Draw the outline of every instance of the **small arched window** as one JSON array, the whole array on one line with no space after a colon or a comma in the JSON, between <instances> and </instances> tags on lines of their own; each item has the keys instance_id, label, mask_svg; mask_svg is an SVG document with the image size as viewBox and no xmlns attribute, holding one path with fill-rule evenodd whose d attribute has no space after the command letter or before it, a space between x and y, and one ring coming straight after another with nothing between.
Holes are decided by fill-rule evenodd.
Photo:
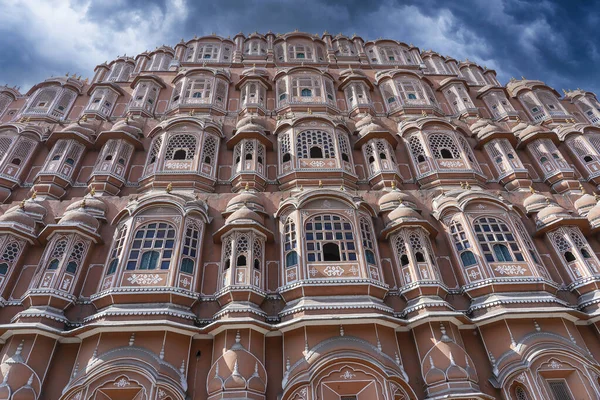
<instances>
[{"instance_id":1,"label":"small arched window","mask_svg":"<svg viewBox=\"0 0 600 400\"><path fill-rule=\"evenodd\" d=\"M310 158L323 158L323 152L321 148L317 146L314 146L310 148Z\"/></svg>"},{"instance_id":2,"label":"small arched window","mask_svg":"<svg viewBox=\"0 0 600 400\"><path fill-rule=\"evenodd\" d=\"M349 221L337 215L318 215L309 219L305 226L305 234L307 254L307 262L341 261L344 262L357 260L356 243L352 227Z\"/></svg>"},{"instance_id":3,"label":"small arched window","mask_svg":"<svg viewBox=\"0 0 600 400\"><path fill-rule=\"evenodd\" d=\"M323 244L323 261L341 261L339 245L335 243L327 243Z\"/></svg>"},{"instance_id":4,"label":"small arched window","mask_svg":"<svg viewBox=\"0 0 600 400\"><path fill-rule=\"evenodd\" d=\"M574 255L571 251L567 251L563 253L564 257L567 262L571 262L576 261L576 259Z\"/></svg>"},{"instance_id":5,"label":"small arched window","mask_svg":"<svg viewBox=\"0 0 600 400\"><path fill-rule=\"evenodd\" d=\"M453 157L452 152L449 150L444 148L440 150L440 155L442 159L452 159Z\"/></svg>"},{"instance_id":6,"label":"small arched window","mask_svg":"<svg viewBox=\"0 0 600 400\"><path fill-rule=\"evenodd\" d=\"M245 255L241 255L237 257L236 266L246 266L247 264L247 260Z\"/></svg>"},{"instance_id":7,"label":"small arched window","mask_svg":"<svg viewBox=\"0 0 600 400\"><path fill-rule=\"evenodd\" d=\"M254 269L259 270L260 270L260 261L257 259L255 259L254 262Z\"/></svg>"},{"instance_id":8,"label":"small arched window","mask_svg":"<svg viewBox=\"0 0 600 400\"><path fill-rule=\"evenodd\" d=\"M466 251L460 254L461 261L464 267L466 267L477 264L476 258L475 258L474 254L470 251Z\"/></svg>"},{"instance_id":9,"label":"small arched window","mask_svg":"<svg viewBox=\"0 0 600 400\"><path fill-rule=\"evenodd\" d=\"M294 266L298 264L298 256L296 251L290 251L286 256L286 267L289 267Z\"/></svg>"},{"instance_id":10,"label":"small arched window","mask_svg":"<svg viewBox=\"0 0 600 400\"><path fill-rule=\"evenodd\" d=\"M282 158L282 162L287 162L291 160L291 156L290 153L285 153Z\"/></svg>"},{"instance_id":11,"label":"small arched window","mask_svg":"<svg viewBox=\"0 0 600 400\"><path fill-rule=\"evenodd\" d=\"M139 269L144 270L152 270L156 269L157 265L160 255L160 253L156 251L148 251L144 253L143 253L140 264Z\"/></svg>"},{"instance_id":12,"label":"small arched window","mask_svg":"<svg viewBox=\"0 0 600 400\"><path fill-rule=\"evenodd\" d=\"M171 224L154 222L142 226L137 229L134 235L126 266L126 270L145 269L169 269L170 263L173 256L173 251L175 244L175 229Z\"/></svg>"},{"instance_id":13,"label":"small arched window","mask_svg":"<svg viewBox=\"0 0 600 400\"><path fill-rule=\"evenodd\" d=\"M301 90L301 96L304 97L311 97L312 95L312 90L305 88Z\"/></svg>"},{"instance_id":14,"label":"small arched window","mask_svg":"<svg viewBox=\"0 0 600 400\"><path fill-rule=\"evenodd\" d=\"M516 400L529 400L529 398L525 390L521 386L517 386L515 390L515 392Z\"/></svg>"},{"instance_id":15,"label":"small arched window","mask_svg":"<svg viewBox=\"0 0 600 400\"><path fill-rule=\"evenodd\" d=\"M583 248L580 250L583 257L587 259L592 257L591 256L590 253L584 248Z\"/></svg>"},{"instance_id":16,"label":"small arched window","mask_svg":"<svg viewBox=\"0 0 600 400\"><path fill-rule=\"evenodd\" d=\"M494 253L497 261L504 261L509 262L513 261L512 256L510 252L507 247L503 244L496 244L494 245L493 246Z\"/></svg>"},{"instance_id":17,"label":"small arched window","mask_svg":"<svg viewBox=\"0 0 600 400\"><path fill-rule=\"evenodd\" d=\"M5 276L8 271L8 264L4 262L2 263L0 263L0 275Z\"/></svg>"},{"instance_id":18,"label":"small arched window","mask_svg":"<svg viewBox=\"0 0 600 400\"><path fill-rule=\"evenodd\" d=\"M57 259L52 259L49 264L48 269L49 270L55 270L57 269L59 264L59 260Z\"/></svg>"},{"instance_id":19,"label":"small arched window","mask_svg":"<svg viewBox=\"0 0 600 400\"><path fill-rule=\"evenodd\" d=\"M415 258L417 262L425 262L425 258L422 252L416 252L415 254Z\"/></svg>"},{"instance_id":20,"label":"small arched window","mask_svg":"<svg viewBox=\"0 0 600 400\"><path fill-rule=\"evenodd\" d=\"M593 160L593 158L589 155L587 155L583 157L584 161L587 162L592 162Z\"/></svg>"},{"instance_id":21,"label":"small arched window","mask_svg":"<svg viewBox=\"0 0 600 400\"><path fill-rule=\"evenodd\" d=\"M192 274L194 271L194 260L193 260L189 258L183 258L181 262L180 268L181 272Z\"/></svg>"},{"instance_id":22,"label":"small arched window","mask_svg":"<svg viewBox=\"0 0 600 400\"><path fill-rule=\"evenodd\" d=\"M401 265L401 266L405 266L409 264L409 259L407 255L405 254L404 254L400 257Z\"/></svg>"}]
</instances>

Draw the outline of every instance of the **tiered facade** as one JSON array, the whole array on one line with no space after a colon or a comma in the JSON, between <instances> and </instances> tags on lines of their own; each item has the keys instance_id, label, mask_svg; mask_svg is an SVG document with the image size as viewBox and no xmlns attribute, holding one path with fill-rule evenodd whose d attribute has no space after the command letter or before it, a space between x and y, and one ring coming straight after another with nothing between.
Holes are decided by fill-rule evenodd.
<instances>
[{"instance_id":1,"label":"tiered facade","mask_svg":"<svg viewBox=\"0 0 600 400\"><path fill-rule=\"evenodd\" d=\"M572 400L600 398L600 206L594 193L600 186L600 105L595 94L578 89L561 94L539 80L513 79L502 87L493 70L392 40L365 41L358 36L295 33L196 38L99 65L90 81L77 76L51 77L23 93L8 87L0 88L0 391L0 400L206 400L227 399L280 400L537 399Z\"/></svg>"}]
</instances>

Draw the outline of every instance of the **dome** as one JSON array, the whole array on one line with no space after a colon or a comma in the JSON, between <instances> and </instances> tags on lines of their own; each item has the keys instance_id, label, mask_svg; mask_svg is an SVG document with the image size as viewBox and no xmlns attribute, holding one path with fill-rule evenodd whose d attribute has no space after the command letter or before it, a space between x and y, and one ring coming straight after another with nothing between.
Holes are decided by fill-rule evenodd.
<instances>
[{"instance_id":1,"label":"dome","mask_svg":"<svg viewBox=\"0 0 600 400\"><path fill-rule=\"evenodd\" d=\"M83 199L75 202L70 205L66 208L65 213L76 210L82 207L85 207L87 213L91 214L97 218L104 218L107 210L106 204L100 198L89 195Z\"/></svg>"},{"instance_id":2,"label":"dome","mask_svg":"<svg viewBox=\"0 0 600 400\"><path fill-rule=\"evenodd\" d=\"M600 203L597 203L595 206L590 209L587 215L587 218L590 223L593 227L597 226L600 222Z\"/></svg>"},{"instance_id":3,"label":"dome","mask_svg":"<svg viewBox=\"0 0 600 400\"><path fill-rule=\"evenodd\" d=\"M391 210L395 208L402 203L408 203L409 206L414 206L413 202L411 201L409 196L398 190L391 190L380 197L378 204L382 211L387 211Z\"/></svg>"},{"instance_id":4,"label":"dome","mask_svg":"<svg viewBox=\"0 0 600 400\"><path fill-rule=\"evenodd\" d=\"M86 208L82 207L68 212L59 220L59 225L78 225L95 232L99 228L100 224L98 220L94 216L87 212Z\"/></svg>"},{"instance_id":5,"label":"dome","mask_svg":"<svg viewBox=\"0 0 600 400\"><path fill-rule=\"evenodd\" d=\"M15 225L23 228L31 232L35 231L36 221L30 215L18 206L12 208L0 217L0 225Z\"/></svg>"},{"instance_id":6,"label":"dome","mask_svg":"<svg viewBox=\"0 0 600 400\"><path fill-rule=\"evenodd\" d=\"M532 190L532 194L524 200L523 204L527 212L529 213L541 210L542 208L546 207L547 203L547 198L543 195Z\"/></svg>"},{"instance_id":7,"label":"dome","mask_svg":"<svg viewBox=\"0 0 600 400\"><path fill-rule=\"evenodd\" d=\"M262 225L264 224L264 218L254 211L249 208L245 205L234 212L226 219L225 224L231 224L240 223L252 221Z\"/></svg>"},{"instance_id":8,"label":"dome","mask_svg":"<svg viewBox=\"0 0 600 400\"><path fill-rule=\"evenodd\" d=\"M538 213L537 218L538 222L545 225L557 219L561 218L570 217L569 212L562 207L556 204L550 204Z\"/></svg>"},{"instance_id":9,"label":"dome","mask_svg":"<svg viewBox=\"0 0 600 400\"><path fill-rule=\"evenodd\" d=\"M242 192L234 197L227 203L226 210L231 211L245 205L251 209L258 210L262 211L264 208L259 197L252 192L246 190Z\"/></svg>"},{"instance_id":10,"label":"dome","mask_svg":"<svg viewBox=\"0 0 600 400\"><path fill-rule=\"evenodd\" d=\"M397 222L399 220L418 220L422 219L419 213L410 207L407 206L401 203L388 215L389 220L393 222Z\"/></svg>"},{"instance_id":11,"label":"dome","mask_svg":"<svg viewBox=\"0 0 600 400\"><path fill-rule=\"evenodd\" d=\"M584 193L581 197L574 202L575 209L576 209L579 215L585 216L592 208L596 206L597 201L595 197L592 195Z\"/></svg>"},{"instance_id":12,"label":"dome","mask_svg":"<svg viewBox=\"0 0 600 400\"><path fill-rule=\"evenodd\" d=\"M264 125L263 127L254 116L248 116L239 120L236 126L236 134L239 134L241 132L258 132L262 134L266 134L265 133Z\"/></svg>"}]
</instances>

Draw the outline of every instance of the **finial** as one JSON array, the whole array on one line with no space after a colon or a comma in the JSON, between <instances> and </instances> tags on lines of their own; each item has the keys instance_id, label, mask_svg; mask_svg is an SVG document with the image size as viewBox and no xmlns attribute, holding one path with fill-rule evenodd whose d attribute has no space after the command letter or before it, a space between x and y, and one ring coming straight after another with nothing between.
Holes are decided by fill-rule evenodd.
<instances>
[{"instance_id":1,"label":"finial","mask_svg":"<svg viewBox=\"0 0 600 400\"><path fill-rule=\"evenodd\" d=\"M346 191L344 186L342 182L341 188L340 186L340 191L345 192Z\"/></svg>"},{"instance_id":2,"label":"finial","mask_svg":"<svg viewBox=\"0 0 600 400\"><path fill-rule=\"evenodd\" d=\"M460 184L461 189L465 189L465 185L464 182L461 181Z\"/></svg>"},{"instance_id":3,"label":"finial","mask_svg":"<svg viewBox=\"0 0 600 400\"><path fill-rule=\"evenodd\" d=\"M303 185L300 185L300 186L299 190L302 191L303 191Z\"/></svg>"},{"instance_id":4,"label":"finial","mask_svg":"<svg viewBox=\"0 0 600 400\"><path fill-rule=\"evenodd\" d=\"M530 185L529 188L529 190L531 194L535 194L536 192L534 188Z\"/></svg>"},{"instance_id":5,"label":"finial","mask_svg":"<svg viewBox=\"0 0 600 400\"><path fill-rule=\"evenodd\" d=\"M86 206L86 200L87 199L83 198L80 205L81 208L85 208Z\"/></svg>"},{"instance_id":6,"label":"finial","mask_svg":"<svg viewBox=\"0 0 600 400\"><path fill-rule=\"evenodd\" d=\"M181 367L180 365L180 370L181 374L184 374L185 372L185 360L182 360ZM237 363L237 360L236 361Z\"/></svg>"},{"instance_id":7,"label":"finial","mask_svg":"<svg viewBox=\"0 0 600 400\"><path fill-rule=\"evenodd\" d=\"M235 341L238 345L241 341L241 337L240 332L241 331L237 330L235 338Z\"/></svg>"},{"instance_id":8,"label":"finial","mask_svg":"<svg viewBox=\"0 0 600 400\"><path fill-rule=\"evenodd\" d=\"M323 184L321 180L319 180L318 184L319 188L322 188L323 186Z\"/></svg>"},{"instance_id":9,"label":"finial","mask_svg":"<svg viewBox=\"0 0 600 400\"><path fill-rule=\"evenodd\" d=\"M307 112L309 115L312 115L312 110L309 108L308 107Z\"/></svg>"},{"instance_id":10,"label":"finial","mask_svg":"<svg viewBox=\"0 0 600 400\"><path fill-rule=\"evenodd\" d=\"M247 181L244 188L245 191L249 191L249 184Z\"/></svg>"},{"instance_id":11,"label":"finial","mask_svg":"<svg viewBox=\"0 0 600 400\"><path fill-rule=\"evenodd\" d=\"M422 112L422 116L425 117L427 117L428 114L427 113L424 109Z\"/></svg>"},{"instance_id":12,"label":"finial","mask_svg":"<svg viewBox=\"0 0 600 400\"><path fill-rule=\"evenodd\" d=\"M169 183L166 188L166 190L165 188L166 193L170 194L172 191L172 187L173 189L172 183Z\"/></svg>"},{"instance_id":13,"label":"finial","mask_svg":"<svg viewBox=\"0 0 600 400\"><path fill-rule=\"evenodd\" d=\"M345 333L344 330L343 326L341 324L340 326L340 336L341 336L343 337Z\"/></svg>"},{"instance_id":14,"label":"finial","mask_svg":"<svg viewBox=\"0 0 600 400\"><path fill-rule=\"evenodd\" d=\"M581 183L580 181L579 186L579 188L584 195L588 193L586 191L585 189Z\"/></svg>"},{"instance_id":15,"label":"finial","mask_svg":"<svg viewBox=\"0 0 600 400\"><path fill-rule=\"evenodd\" d=\"M593 194L596 201L597 203L600 199L600 195L598 195L598 194L594 192Z\"/></svg>"},{"instance_id":16,"label":"finial","mask_svg":"<svg viewBox=\"0 0 600 400\"><path fill-rule=\"evenodd\" d=\"M393 181L392 180L391 185L392 190L396 190L396 183L397 182Z\"/></svg>"},{"instance_id":17,"label":"finial","mask_svg":"<svg viewBox=\"0 0 600 400\"><path fill-rule=\"evenodd\" d=\"M545 200L547 206L549 206L551 204L550 199L546 197Z\"/></svg>"},{"instance_id":18,"label":"finial","mask_svg":"<svg viewBox=\"0 0 600 400\"><path fill-rule=\"evenodd\" d=\"M521 76L522 80L526 80L526 79L523 75L522 78Z\"/></svg>"},{"instance_id":19,"label":"finial","mask_svg":"<svg viewBox=\"0 0 600 400\"><path fill-rule=\"evenodd\" d=\"M83 122L87 122L88 118L86 114L84 114L81 119Z\"/></svg>"},{"instance_id":20,"label":"finial","mask_svg":"<svg viewBox=\"0 0 600 400\"><path fill-rule=\"evenodd\" d=\"M25 204L26 200L24 199L23 199L20 204L20 209L24 209L25 208Z\"/></svg>"},{"instance_id":21,"label":"finial","mask_svg":"<svg viewBox=\"0 0 600 400\"><path fill-rule=\"evenodd\" d=\"M133 346L135 342L135 332L131 334L129 341L129 346Z\"/></svg>"},{"instance_id":22,"label":"finial","mask_svg":"<svg viewBox=\"0 0 600 400\"><path fill-rule=\"evenodd\" d=\"M536 320L532 321L534 322L534 326L537 332L540 332L541 331L541 327L540 326L537 322Z\"/></svg>"},{"instance_id":23,"label":"finial","mask_svg":"<svg viewBox=\"0 0 600 400\"><path fill-rule=\"evenodd\" d=\"M96 191L94 187L92 187L89 193L91 197L94 197L96 193Z\"/></svg>"},{"instance_id":24,"label":"finial","mask_svg":"<svg viewBox=\"0 0 600 400\"><path fill-rule=\"evenodd\" d=\"M466 181L465 187L467 190L471 190L471 185L467 182Z\"/></svg>"}]
</instances>

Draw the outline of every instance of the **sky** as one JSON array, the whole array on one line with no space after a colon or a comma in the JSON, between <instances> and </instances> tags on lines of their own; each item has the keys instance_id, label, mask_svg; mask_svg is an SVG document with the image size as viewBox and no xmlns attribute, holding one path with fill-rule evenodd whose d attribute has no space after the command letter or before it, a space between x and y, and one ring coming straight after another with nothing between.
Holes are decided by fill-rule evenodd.
<instances>
[{"instance_id":1,"label":"sky","mask_svg":"<svg viewBox=\"0 0 600 400\"><path fill-rule=\"evenodd\" d=\"M94 66L123 54L134 55L164 44L173 46L181 40L214 33L224 37L233 36L238 33L267 32L283 33L298 30L311 33L356 34L366 39L388 38L414 44L422 50L430 49L460 60L468 59L497 71L499 80L504 84L512 77L542 80L559 91L580 88L600 94L600 0L574 0L556 1L534 0L407 0L346 0L79 0L0 0L0 85L20 86L23 93L37 83L51 76L63 75L68 72L92 78Z\"/></svg>"}]
</instances>

